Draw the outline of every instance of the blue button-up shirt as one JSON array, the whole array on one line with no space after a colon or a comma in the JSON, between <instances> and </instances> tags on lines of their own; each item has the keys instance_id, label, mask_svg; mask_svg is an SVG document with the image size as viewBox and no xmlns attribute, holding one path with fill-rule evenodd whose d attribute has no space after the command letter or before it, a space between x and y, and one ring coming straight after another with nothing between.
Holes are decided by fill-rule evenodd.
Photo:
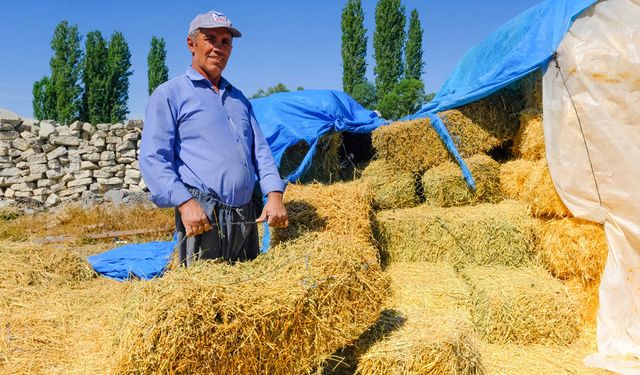
<instances>
[{"instance_id":1,"label":"blue button-up shirt","mask_svg":"<svg viewBox=\"0 0 640 375\"><path fill-rule=\"evenodd\" d=\"M223 202L232 205L247 205L251 199L257 173L263 194L275 191L284 192L283 182L277 170L272 154L256 120L250 103L242 93L222 77L219 83L219 94L214 90L211 82L189 66L186 73L160 85L151 96L147 105L140 152L140 171L151 193L151 199L160 207L175 207L192 198L185 185L189 185L205 192L216 192Z\"/></svg>"}]
</instances>

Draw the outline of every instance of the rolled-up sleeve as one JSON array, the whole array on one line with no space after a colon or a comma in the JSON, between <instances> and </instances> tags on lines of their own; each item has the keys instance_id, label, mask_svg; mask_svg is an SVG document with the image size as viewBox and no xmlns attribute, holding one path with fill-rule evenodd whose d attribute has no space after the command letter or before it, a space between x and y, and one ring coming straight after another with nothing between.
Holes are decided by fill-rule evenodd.
<instances>
[{"instance_id":1,"label":"rolled-up sleeve","mask_svg":"<svg viewBox=\"0 0 640 375\"><path fill-rule=\"evenodd\" d=\"M192 198L190 194L176 172L174 148L177 118L177 108L171 101L170 97L163 90L157 89L150 98L146 108L139 160L141 173L144 180L151 193L150 198L158 207L175 207Z\"/></svg>"},{"instance_id":2,"label":"rolled-up sleeve","mask_svg":"<svg viewBox=\"0 0 640 375\"><path fill-rule=\"evenodd\" d=\"M283 181L278 171L270 148L262 132L256 119L251 105L249 104L250 119L254 137L253 161L257 175L258 175L261 189L264 195L275 191L280 192L284 192L285 186Z\"/></svg>"}]
</instances>

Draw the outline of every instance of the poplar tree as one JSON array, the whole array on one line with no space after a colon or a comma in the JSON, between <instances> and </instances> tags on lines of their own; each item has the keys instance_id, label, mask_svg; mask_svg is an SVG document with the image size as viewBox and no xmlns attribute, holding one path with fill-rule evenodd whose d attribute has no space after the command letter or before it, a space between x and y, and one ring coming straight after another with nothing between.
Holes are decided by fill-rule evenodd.
<instances>
[{"instance_id":1,"label":"poplar tree","mask_svg":"<svg viewBox=\"0 0 640 375\"><path fill-rule=\"evenodd\" d=\"M410 78L420 80L422 76L424 67L423 59L422 42L423 30L422 30L417 9L413 9L410 16L407 41L405 52L406 69L405 70L405 78Z\"/></svg>"},{"instance_id":2,"label":"poplar tree","mask_svg":"<svg viewBox=\"0 0 640 375\"><path fill-rule=\"evenodd\" d=\"M56 102L54 93L49 76L45 76L40 80L35 82L33 86L33 101L32 101L34 117L38 120L55 119L57 116L55 112L56 106Z\"/></svg>"},{"instance_id":3,"label":"poplar tree","mask_svg":"<svg viewBox=\"0 0 640 375\"><path fill-rule=\"evenodd\" d=\"M367 43L366 30L364 27L364 14L360 0L348 0L342 12L342 20L341 24L342 30L342 49L343 71L343 90L347 93L352 94L354 88L357 84L365 82L366 66L366 57Z\"/></svg>"},{"instance_id":4,"label":"poplar tree","mask_svg":"<svg viewBox=\"0 0 640 375\"><path fill-rule=\"evenodd\" d=\"M376 6L374 41L374 54L376 65L374 69L375 76L376 90L379 99L391 92L395 84L399 82L403 74L403 67L402 56L405 38L405 10L400 0L379 0Z\"/></svg>"},{"instance_id":5,"label":"poplar tree","mask_svg":"<svg viewBox=\"0 0 640 375\"><path fill-rule=\"evenodd\" d=\"M80 77L82 53L80 47L80 41L81 37L79 33L76 25L70 26L67 21L63 21L58 24L55 30L51 45L54 54L50 61L51 75L49 79L53 96L49 96L48 99L55 98L55 110L51 114L55 115L53 119L62 123L69 123L77 119L79 115L81 103L80 97L82 90L79 82Z\"/></svg>"},{"instance_id":6,"label":"poplar tree","mask_svg":"<svg viewBox=\"0 0 640 375\"><path fill-rule=\"evenodd\" d=\"M122 33L118 32L114 32L111 37L108 47L107 60L107 94L109 106L109 116L111 124L123 121L129 111L127 106L129 82L129 77L133 72L129 70L131 66L131 53Z\"/></svg>"},{"instance_id":7,"label":"poplar tree","mask_svg":"<svg viewBox=\"0 0 640 375\"><path fill-rule=\"evenodd\" d=\"M148 93L150 96L158 86L168 80L168 68L166 65L166 45L164 39L153 36L151 40L151 48L147 58L148 76Z\"/></svg>"},{"instance_id":8,"label":"poplar tree","mask_svg":"<svg viewBox=\"0 0 640 375\"><path fill-rule=\"evenodd\" d=\"M107 93L107 78L108 78L106 61L108 56L107 43L99 31L93 31L86 34L85 47L85 56L83 65L82 76L84 87L82 113L81 120L89 122L93 124L110 122L109 101Z\"/></svg>"}]
</instances>

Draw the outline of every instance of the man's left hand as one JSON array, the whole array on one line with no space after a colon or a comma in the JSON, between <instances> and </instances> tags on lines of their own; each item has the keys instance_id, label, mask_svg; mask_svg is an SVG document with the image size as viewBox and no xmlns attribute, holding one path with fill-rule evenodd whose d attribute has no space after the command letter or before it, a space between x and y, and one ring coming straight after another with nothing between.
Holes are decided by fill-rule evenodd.
<instances>
[{"instance_id":1,"label":"man's left hand","mask_svg":"<svg viewBox=\"0 0 640 375\"><path fill-rule=\"evenodd\" d=\"M269 226L274 227L286 227L289 225L288 220L288 216L284 205L283 198L283 193L279 192L272 192L268 194L267 202L260 216L255 222L267 222Z\"/></svg>"}]
</instances>

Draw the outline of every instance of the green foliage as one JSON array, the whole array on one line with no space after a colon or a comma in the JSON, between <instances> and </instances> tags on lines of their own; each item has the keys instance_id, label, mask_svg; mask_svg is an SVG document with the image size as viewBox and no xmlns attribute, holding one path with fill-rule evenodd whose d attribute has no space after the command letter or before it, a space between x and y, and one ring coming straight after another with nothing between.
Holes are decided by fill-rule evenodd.
<instances>
[{"instance_id":1,"label":"green foliage","mask_svg":"<svg viewBox=\"0 0 640 375\"><path fill-rule=\"evenodd\" d=\"M424 102L425 95L423 82L419 80L408 78L410 79L404 79L397 84L391 92L384 96L379 103L378 108L383 118L393 120L415 113Z\"/></svg>"},{"instance_id":2,"label":"green foliage","mask_svg":"<svg viewBox=\"0 0 640 375\"><path fill-rule=\"evenodd\" d=\"M50 79L50 84L53 95L48 98L55 98L55 105L54 120L64 123L69 123L79 118L81 102L80 98L82 90L79 82L80 78L82 52L80 48L80 41L81 37L79 33L76 25L70 26L67 21L62 21L57 26L55 30L51 45L54 54L50 61L51 74Z\"/></svg>"},{"instance_id":3,"label":"green foliage","mask_svg":"<svg viewBox=\"0 0 640 375\"><path fill-rule=\"evenodd\" d=\"M405 78L411 78L421 80L424 67L422 45L422 41L423 31L420 22L418 12L415 8L411 13L410 18L407 41L405 52L405 59L406 63L405 74Z\"/></svg>"},{"instance_id":4,"label":"green foliage","mask_svg":"<svg viewBox=\"0 0 640 375\"><path fill-rule=\"evenodd\" d=\"M370 109L374 109L376 106L376 94L374 85L370 81L365 81L355 85L353 89L351 94L352 98L362 105L364 107Z\"/></svg>"},{"instance_id":5,"label":"green foliage","mask_svg":"<svg viewBox=\"0 0 640 375\"><path fill-rule=\"evenodd\" d=\"M354 87L358 84L365 81L366 67L366 57L367 43L366 30L363 25L364 19L364 14L360 0L348 0L342 12L342 20L341 24L342 30L342 49L343 71L343 90L347 93L352 94Z\"/></svg>"},{"instance_id":6,"label":"green foliage","mask_svg":"<svg viewBox=\"0 0 640 375\"><path fill-rule=\"evenodd\" d=\"M56 118L56 103L54 90L49 77L45 76L40 80L35 82L33 86L33 110L34 116L37 120L54 119Z\"/></svg>"},{"instance_id":7,"label":"green foliage","mask_svg":"<svg viewBox=\"0 0 640 375\"><path fill-rule=\"evenodd\" d=\"M299 85L296 89L296 91L303 91L304 89L304 87L300 86Z\"/></svg>"},{"instance_id":8,"label":"green foliage","mask_svg":"<svg viewBox=\"0 0 640 375\"><path fill-rule=\"evenodd\" d=\"M265 97L270 95L273 94L281 92L287 92L291 91L284 85L285 84L279 83L278 84L274 86L267 89L266 91L262 89L259 89L255 94L250 97L250 99L253 99Z\"/></svg>"},{"instance_id":9,"label":"green foliage","mask_svg":"<svg viewBox=\"0 0 640 375\"><path fill-rule=\"evenodd\" d=\"M436 93L434 92L430 93L425 95L424 103L429 103L435 97Z\"/></svg>"},{"instance_id":10,"label":"green foliage","mask_svg":"<svg viewBox=\"0 0 640 375\"><path fill-rule=\"evenodd\" d=\"M166 45L164 39L153 36L151 42L151 48L147 58L148 74L148 92L150 96L156 88L158 86L168 80L168 68L165 63L166 57Z\"/></svg>"},{"instance_id":11,"label":"green foliage","mask_svg":"<svg viewBox=\"0 0 640 375\"><path fill-rule=\"evenodd\" d=\"M127 102L128 98L129 77L133 72L129 70L131 66L131 56L129 48L121 32L114 32L111 37L108 48L107 65L107 69L108 87L107 91L109 106L109 115L111 123L121 122L125 119L128 112Z\"/></svg>"},{"instance_id":12,"label":"green foliage","mask_svg":"<svg viewBox=\"0 0 640 375\"><path fill-rule=\"evenodd\" d=\"M376 6L376 12L375 17L376 23L374 35L374 55L376 63L374 70L376 78L376 91L379 98L386 96L400 79L403 73L403 68L402 55L405 38L405 11L400 0L379 0Z\"/></svg>"},{"instance_id":13,"label":"green foliage","mask_svg":"<svg viewBox=\"0 0 640 375\"><path fill-rule=\"evenodd\" d=\"M82 104L81 119L93 124L102 123L110 122L110 115L108 91L108 74L106 62L108 58L107 42L99 31L93 31L86 34L85 47L85 55L82 72L82 77L84 85L84 90Z\"/></svg>"}]
</instances>

